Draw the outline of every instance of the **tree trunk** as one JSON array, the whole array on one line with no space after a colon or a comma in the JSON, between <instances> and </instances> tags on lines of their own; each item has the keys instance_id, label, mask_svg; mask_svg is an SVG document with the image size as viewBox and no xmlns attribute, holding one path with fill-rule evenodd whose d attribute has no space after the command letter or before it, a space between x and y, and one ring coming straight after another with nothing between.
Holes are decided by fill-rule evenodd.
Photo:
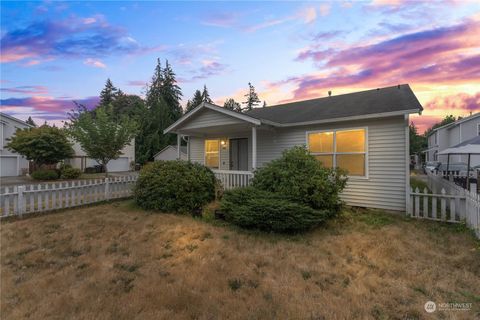
<instances>
[{"instance_id":1,"label":"tree trunk","mask_svg":"<svg viewBox=\"0 0 480 320\"><path fill-rule=\"evenodd\" d=\"M102 164L104 169L105 175L105 177L108 177L108 172L107 163L109 162L103 162L103 164Z\"/></svg>"}]
</instances>

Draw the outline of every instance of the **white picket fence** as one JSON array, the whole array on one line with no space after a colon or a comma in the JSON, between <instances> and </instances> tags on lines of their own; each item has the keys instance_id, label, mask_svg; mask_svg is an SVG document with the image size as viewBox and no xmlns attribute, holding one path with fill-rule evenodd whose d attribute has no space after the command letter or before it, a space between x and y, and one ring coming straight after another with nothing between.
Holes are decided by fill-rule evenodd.
<instances>
[{"instance_id":1,"label":"white picket fence","mask_svg":"<svg viewBox=\"0 0 480 320\"><path fill-rule=\"evenodd\" d=\"M133 186L138 177L133 175L131 176L111 177L111 178L48 183L27 185L23 186L3 187L0 191L0 218L17 215L48 211L79 206L104 201L115 199L124 198L131 196Z\"/></svg>"},{"instance_id":2,"label":"white picket fence","mask_svg":"<svg viewBox=\"0 0 480 320\"><path fill-rule=\"evenodd\" d=\"M410 206L407 211L412 217L454 223L465 221L466 225L473 230L478 238L480 238L480 195L473 189L469 191L437 175L428 175L428 184L433 193L429 193L426 187L422 192L417 188L410 191ZM440 192L437 191L440 186L441 188Z\"/></svg>"}]
</instances>

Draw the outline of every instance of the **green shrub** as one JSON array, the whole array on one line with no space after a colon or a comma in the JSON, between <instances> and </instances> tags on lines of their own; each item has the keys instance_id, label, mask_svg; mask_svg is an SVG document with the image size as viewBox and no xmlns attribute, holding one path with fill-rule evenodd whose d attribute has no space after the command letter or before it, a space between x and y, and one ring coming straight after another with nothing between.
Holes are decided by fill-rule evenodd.
<instances>
[{"instance_id":1,"label":"green shrub","mask_svg":"<svg viewBox=\"0 0 480 320\"><path fill-rule=\"evenodd\" d=\"M80 177L82 173L82 172L80 169L74 168L70 167L66 167L62 169L61 168L61 173L60 177L63 179L76 179Z\"/></svg>"},{"instance_id":2,"label":"green shrub","mask_svg":"<svg viewBox=\"0 0 480 320\"><path fill-rule=\"evenodd\" d=\"M31 174L31 177L36 180L54 180L58 179L58 173L54 170L44 169L40 169L35 171Z\"/></svg>"},{"instance_id":3,"label":"green shrub","mask_svg":"<svg viewBox=\"0 0 480 320\"><path fill-rule=\"evenodd\" d=\"M346 184L346 178L344 172L339 169L331 169L323 167L319 161L313 156L308 151L305 147L295 147L284 152L281 158L272 161L265 166L256 171L251 185L259 189L279 194L284 198L299 203L307 205L315 209L327 210L332 215L339 211L341 203L339 194L344 188Z\"/></svg>"},{"instance_id":4,"label":"green shrub","mask_svg":"<svg viewBox=\"0 0 480 320\"><path fill-rule=\"evenodd\" d=\"M252 187L233 189L225 193L221 202L221 209L224 213L227 221L244 228L285 233L304 231L316 226L325 220L327 216L327 211L323 210L315 210L304 204L293 202L284 198L282 195L257 189Z\"/></svg>"},{"instance_id":5,"label":"green shrub","mask_svg":"<svg viewBox=\"0 0 480 320\"><path fill-rule=\"evenodd\" d=\"M177 161L158 161L145 165L140 172L134 191L134 197L137 204L144 209L152 209L167 212L192 212L200 209L206 204L213 200L215 196L215 188L216 180L212 171L208 168L202 165L179 160Z\"/></svg>"}]
</instances>

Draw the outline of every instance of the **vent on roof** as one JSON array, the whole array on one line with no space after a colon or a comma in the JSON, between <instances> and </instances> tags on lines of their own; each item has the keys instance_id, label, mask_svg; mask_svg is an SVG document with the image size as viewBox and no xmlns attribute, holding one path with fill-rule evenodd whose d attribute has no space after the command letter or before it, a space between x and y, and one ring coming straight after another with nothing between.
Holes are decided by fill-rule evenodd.
<instances>
[{"instance_id":1,"label":"vent on roof","mask_svg":"<svg viewBox=\"0 0 480 320\"><path fill-rule=\"evenodd\" d=\"M400 84L398 84L397 88L400 89Z\"/></svg>"},{"instance_id":2,"label":"vent on roof","mask_svg":"<svg viewBox=\"0 0 480 320\"><path fill-rule=\"evenodd\" d=\"M328 91L328 95L331 96L332 92L333 91Z\"/></svg>"}]
</instances>

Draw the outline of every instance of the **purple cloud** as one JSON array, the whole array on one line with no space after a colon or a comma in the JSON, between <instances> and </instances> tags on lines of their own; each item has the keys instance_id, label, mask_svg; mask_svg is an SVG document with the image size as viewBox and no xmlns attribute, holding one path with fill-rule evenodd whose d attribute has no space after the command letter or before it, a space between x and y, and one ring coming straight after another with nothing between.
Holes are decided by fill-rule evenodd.
<instances>
[{"instance_id":1,"label":"purple cloud","mask_svg":"<svg viewBox=\"0 0 480 320\"><path fill-rule=\"evenodd\" d=\"M14 112L23 108L28 108L34 112L46 113L54 115L58 119L65 118L67 113L75 107L73 101L84 105L88 108L91 109L99 104L99 97L89 97L77 100L69 99L63 99L50 97L34 96L29 97L0 99L0 104L3 110L10 112Z\"/></svg>"},{"instance_id":2,"label":"purple cloud","mask_svg":"<svg viewBox=\"0 0 480 320\"><path fill-rule=\"evenodd\" d=\"M48 88L44 86L17 86L19 87L5 88L1 88L0 90L3 92L13 93L30 94L44 94L48 93Z\"/></svg>"},{"instance_id":3,"label":"purple cloud","mask_svg":"<svg viewBox=\"0 0 480 320\"><path fill-rule=\"evenodd\" d=\"M102 17L80 19L76 18L60 21L52 21L46 20L33 23L25 27L8 31L1 37L2 55L1 62L13 62L40 57L44 60L51 60L59 57L76 58L83 58L102 57L110 55L136 54L140 52L154 50L156 47L143 47L122 28L108 24Z\"/></svg>"}]
</instances>

